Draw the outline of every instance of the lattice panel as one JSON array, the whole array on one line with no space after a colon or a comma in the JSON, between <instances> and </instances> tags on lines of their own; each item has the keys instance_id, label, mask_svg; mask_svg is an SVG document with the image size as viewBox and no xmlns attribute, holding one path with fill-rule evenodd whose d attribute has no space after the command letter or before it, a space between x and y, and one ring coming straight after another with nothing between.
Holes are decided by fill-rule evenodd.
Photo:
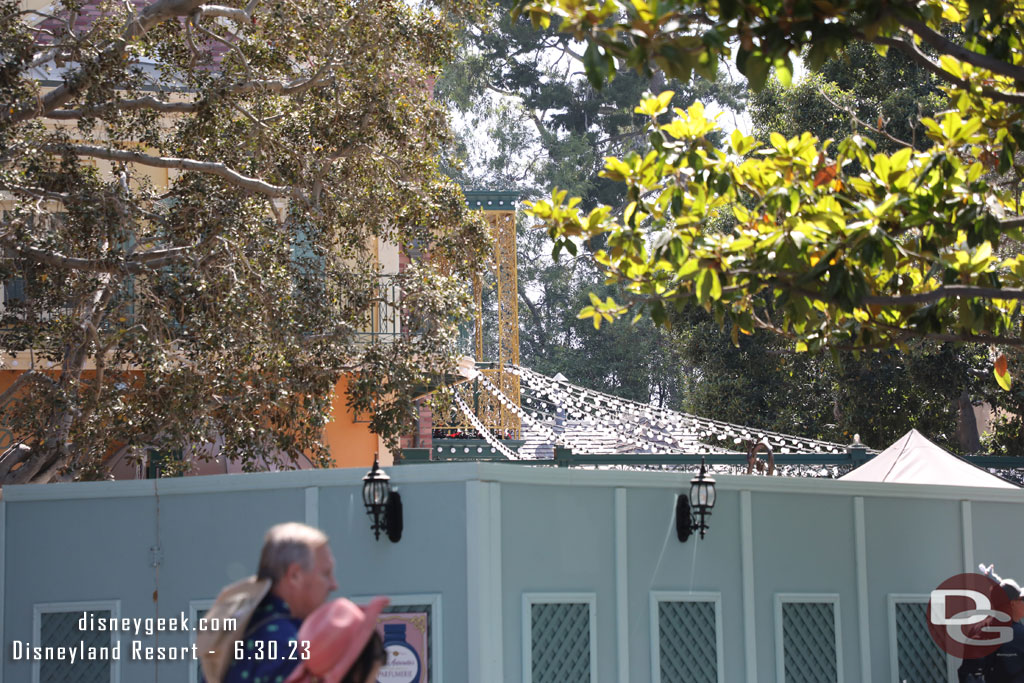
<instances>
[{"instance_id":1,"label":"lattice panel","mask_svg":"<svg viewBox=\"0 0 1024 683\"><path fill-rule=\"evenodd\" d=\"M78 631L78 621L82 615L81 611L63 612L41 613L40 646L44 647L51 646L78 647L80 640L86 649L90 647L105 647L109 649L111 645L111 636L109 632L92 630ZM75 662L46 660L40 662L40 683L111 683L111 662L107 657L102 660L88 660ZM108 618L112 615L109 610L91 612L98 618Z\"/></svg>"},{"instance_id":2,"label":"lattice panel","mask_svg":"<svg viewBox=\"0 0 1024 683\"><path fill-rule=\"evenodd\" d=\"M590 661L590 605L583 603L548 603L531 605L531 656L532 682L537 683L591 683Z\"/></svg>"},{"instance_id":3,"label":"lattice panel","mask_svg":"<svg viewBox=\"0 0 1024 683\"><path fill-rule=\"evenodd\" d=\"M895 604L895 614L898 680L902 683L932 683L946 680L946 662L943 654L930 636L927 624L927 602L901 602Z\"/></svg>"},{"instance_id":4,"label":"lattice panel","mask_svg":"<svg viewBox=\"0 0 1024 683\"><path fill-rule=\"evenodd\" d=\"M662 683L718 683L715 604L708 601L663 601L658 603L658 629L661 679Z\"/></svg>"},{"instance_id":5,"label":"lattice panel","mask_svg":"<svg viewBox=\"0 0 1024 683\"><path fill-rule=\"evenodd\" d=\"M837 654L834 609L833 603L783 602L782 607L782 621L785 683L824 683L837 680Z\"/></svg>"}]
</instances>

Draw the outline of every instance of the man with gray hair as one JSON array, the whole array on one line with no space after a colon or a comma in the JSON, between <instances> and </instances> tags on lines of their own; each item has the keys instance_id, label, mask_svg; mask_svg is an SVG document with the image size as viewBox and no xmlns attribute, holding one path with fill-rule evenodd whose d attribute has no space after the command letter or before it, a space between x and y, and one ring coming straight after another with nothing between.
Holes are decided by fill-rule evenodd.
<instances>
[{"instance_id":1,"label":"man with gray hair","mask_svg":"<svg viewBox=\"0 0 1024 683\"><path fill-rule=\"evenodd\" d=\"M230 617L243 614L235 632L208 635L199 648L206 683L250 683L283 681L307 654L298 640L298 628L307 616L325 602L330 593L338 587L334 577L334 561L324 532L304 524L289 522L273 526L266 533L259 561L258 574L224 589L207 616Z\"/></svg>"}]
</instances>

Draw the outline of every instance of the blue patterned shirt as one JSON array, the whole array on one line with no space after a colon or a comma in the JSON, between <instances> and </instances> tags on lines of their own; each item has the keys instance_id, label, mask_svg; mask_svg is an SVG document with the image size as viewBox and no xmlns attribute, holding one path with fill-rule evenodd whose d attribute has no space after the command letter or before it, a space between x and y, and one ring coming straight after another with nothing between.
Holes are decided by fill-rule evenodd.
<instances>
[{"instance_id":1,"label":"blue patterned shirt","mask_svg":"<svg viewBox=\"0 0 1024 683\"><path fill-rule=\"evenodd\" d=\"M222 683L282 683L301 661L292 643L298 639L298 630L302 620L292 618L289 606L281 598L269 593L257 607L250 620L245 637L245 658L233 661Z\"/></svg>"}]
</instances>

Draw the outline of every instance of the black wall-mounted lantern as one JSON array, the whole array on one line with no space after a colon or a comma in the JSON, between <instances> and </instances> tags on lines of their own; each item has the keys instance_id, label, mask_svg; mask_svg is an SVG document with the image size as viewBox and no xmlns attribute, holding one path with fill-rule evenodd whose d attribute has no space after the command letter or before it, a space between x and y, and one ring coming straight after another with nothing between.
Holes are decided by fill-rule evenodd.
<instances>
[{"instance_id":1,"label":"black wall-mounted lantern","mask_svg":"<svg viewBox=\"0 0 1024 683\"><path fill-rule=\"evenodd\" d=\"M376 457L372 468L363 479L363 500L366 511L373 521L371 527L378 541L383 530L392 542L398 542L401 538L404 525L401 498L397 490L392 490L390 484L390 477L380 467Z\"/></svg>"},{"instance_id":2,"label":"black wall-mounted lantern","mask_svg":"<svg viewBox=\"0 0 1024 683\"><path fill-rule=\"evenodd\" d=\"M701 467L698 475L691 480L689 498L682 495L677 496L676 505L676 526L677 536L680 542L686 542L693 532L699 531L702 540L709 528L707 521L715 504L716 496L715 483L714 479L707 475L707 469L705 461L702 456Z\"/></svg>"}]
</instances>

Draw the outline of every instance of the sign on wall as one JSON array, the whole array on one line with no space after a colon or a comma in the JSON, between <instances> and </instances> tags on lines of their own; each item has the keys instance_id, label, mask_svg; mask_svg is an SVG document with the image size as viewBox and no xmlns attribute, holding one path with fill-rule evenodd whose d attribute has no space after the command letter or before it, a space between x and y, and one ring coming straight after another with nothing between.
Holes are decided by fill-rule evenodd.
<instances>
[{"instance_id":1,"label":"sign on wall","mask_svg":"<svg viewBox=\"0 0 1024 683\"><path fill-rule=\"evenodd\" d=\"M384 647L387 654L387 663L381 668L377 679L378 683L428 683L430 631L430 610L412 611L405 607L400 608L406 611L379 614L377 629L384 641Z\"/></svg>"}]
</instances>

